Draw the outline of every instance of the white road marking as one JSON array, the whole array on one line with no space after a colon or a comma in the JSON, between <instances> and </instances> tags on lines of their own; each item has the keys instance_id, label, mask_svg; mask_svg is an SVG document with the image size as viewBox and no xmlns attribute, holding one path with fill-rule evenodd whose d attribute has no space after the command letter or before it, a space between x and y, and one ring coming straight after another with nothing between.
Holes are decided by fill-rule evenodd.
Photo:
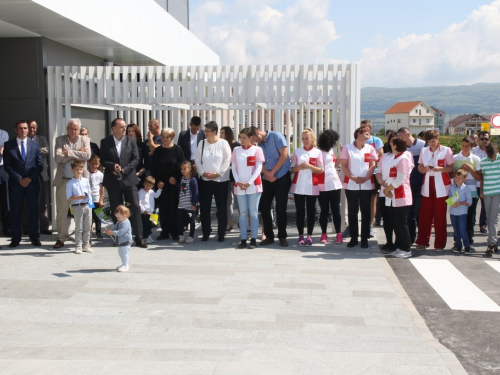
<instances>
[{"instance_id":1,"label":"white road marking","mask_svg":"<svg viewBox=\"0 0 500 375\"><path fill-rule=\"evenodd\" d=\"M426 280L435 290L451 309L457 310L500 312L500 307L458 270L447 260L417 259L409 259L415 267Z\"/></svg>"},{"instance_id":2,"label":"white road marking","mask_svg":"<svg viewBox=\"0 0 500 375\"><path fill-rule=\"evenodd\" d=\"M498 272L500 273L500 262L498 261L485 261L485 262Z\"/></svg>"}]
</instances>

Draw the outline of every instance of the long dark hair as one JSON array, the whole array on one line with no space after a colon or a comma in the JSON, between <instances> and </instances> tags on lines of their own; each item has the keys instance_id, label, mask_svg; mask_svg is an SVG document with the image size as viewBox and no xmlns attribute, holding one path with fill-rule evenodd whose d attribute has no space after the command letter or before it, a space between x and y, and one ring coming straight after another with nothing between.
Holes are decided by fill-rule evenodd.
<instances>
[{"instance_id":1,"label":"long dark hair","mask_svg":"<svg viewBox=\"0 0 500 375\"><path fill-rule=\"evenodd\" d=\"M337 143L339 139L339 134L333 130L331 129L327 129L322 132L318 138L317 143L318 148L322 151L327 152L331 150Z\"/></svg>"},{"instance_id":2,"label":"long dark hair","mask_svg":"<svg viewBox=\"0 0 500 375\"><path fill-rule=\"evenodd\" d=\"M231 145L233 142L234 144L234 134L232 128L228 126L225 126L220 129L221 131L224 130L225 136L225 140Z\"/></svg>"},{"instance_id":3,"label":"long dark hair","mask_svg":"<svg viewBox=\"0 0 500 375\"><path fill-rule=\"evenodd\" d=\"M140 130L137 124L133 123L132 123L127 126L126 131L128 134L128 129L132 127L136 135L137 141L137 143L141 143L142 141L142 135Z\"/></svg>"}]
</instances>

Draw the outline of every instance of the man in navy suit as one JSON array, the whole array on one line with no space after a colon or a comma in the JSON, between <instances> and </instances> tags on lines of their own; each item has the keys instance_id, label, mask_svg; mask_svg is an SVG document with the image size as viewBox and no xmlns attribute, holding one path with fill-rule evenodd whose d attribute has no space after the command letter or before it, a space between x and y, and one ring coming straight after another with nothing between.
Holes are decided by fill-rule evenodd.
<instances>
[{"instance_id":1,"label":"man in navy suit","mask_svg":"<svg viewBox=\"0 0 500 375\"><path fill-rule=\"evenodd\" d=\"M194 158L196 149L198 145L201 140L205 139L204 133L201 129L201 118L197 116L192 117L189 125L191 129L180 132L177 144L182 148L184 155L185 159L189 161L194 165Z\"/></svg>"},{"instance_id":2,"label":"man in navy suit","mask_svg":"<svg viewBox=\"0 0 500 375\"><path fill-rule=\"evenodd\" d=\"M41 246L40 239L40 234L39 215L38 211L41 187L40 178L43 168L43 160L41 150L39 144L28 137L28 126L26 121L18 121L15 126L16 138L5 142L3 155L4 161L4 167L9 176L9 198L11 213L11 232L12 238L9 247L17 247L21 241L21 217L24 199L26 199L28 208L29 218L29 237L33 246Z\"/></svg>"}]
</instances>

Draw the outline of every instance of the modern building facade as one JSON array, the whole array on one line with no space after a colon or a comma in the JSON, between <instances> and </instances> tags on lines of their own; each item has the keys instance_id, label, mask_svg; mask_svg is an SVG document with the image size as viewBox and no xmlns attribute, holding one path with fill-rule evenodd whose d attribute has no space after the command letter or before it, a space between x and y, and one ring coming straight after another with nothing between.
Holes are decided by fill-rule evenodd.
<instances>
[{"instance_id":1,"label":"modern building facade","mask_svg":"<svg viewBox=\"0 0 500 375\"><path fill-rule=\"evenodd\" d=\"M0 127L12 133L14 121L24 118L34 119L38 122L41 134L47 134L47 104L46 67L51 66L118 66L129 65L146 66L217 65L221 62L216 54L189 31L189 2L185 0L77 0L24 0L12 1L0 0L0 74L1 78L0 93L0 108L2 115ZM82 118L89 129L91 138L100 139L105 135L106 124L110 121L107 112L90 108L80 107L72 109L72 116Z\"/></svg>"}]
</instances>

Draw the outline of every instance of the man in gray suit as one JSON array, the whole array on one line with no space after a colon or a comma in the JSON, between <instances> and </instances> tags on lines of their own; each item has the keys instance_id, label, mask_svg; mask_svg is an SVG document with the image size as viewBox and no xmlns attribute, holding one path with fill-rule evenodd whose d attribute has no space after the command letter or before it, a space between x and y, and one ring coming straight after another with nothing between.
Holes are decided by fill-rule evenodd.
<instances>
[{"instance_id":1,"label":"man in gray suit","mask_svg":"<svg viewBox=\"0 0 500 375\"><path fill-rule=\"evenodd\" d=\"M85 160L83 177L89 178L89 174L87 168L87 162L91 157L90 141L88 137L80 136L81 120L76 118L69 120L67 127L68 134L56 138L55 155L55 161L57 165L56 175L53 184L56 189L56 216L58 235L57 240L53 247L57 249L63 246L68 236L68 227L67 216L70 204L66 196L66 186L68 181L73 178L71 167L71 162L75 160Z\"/></svg>"}]
</instances>

